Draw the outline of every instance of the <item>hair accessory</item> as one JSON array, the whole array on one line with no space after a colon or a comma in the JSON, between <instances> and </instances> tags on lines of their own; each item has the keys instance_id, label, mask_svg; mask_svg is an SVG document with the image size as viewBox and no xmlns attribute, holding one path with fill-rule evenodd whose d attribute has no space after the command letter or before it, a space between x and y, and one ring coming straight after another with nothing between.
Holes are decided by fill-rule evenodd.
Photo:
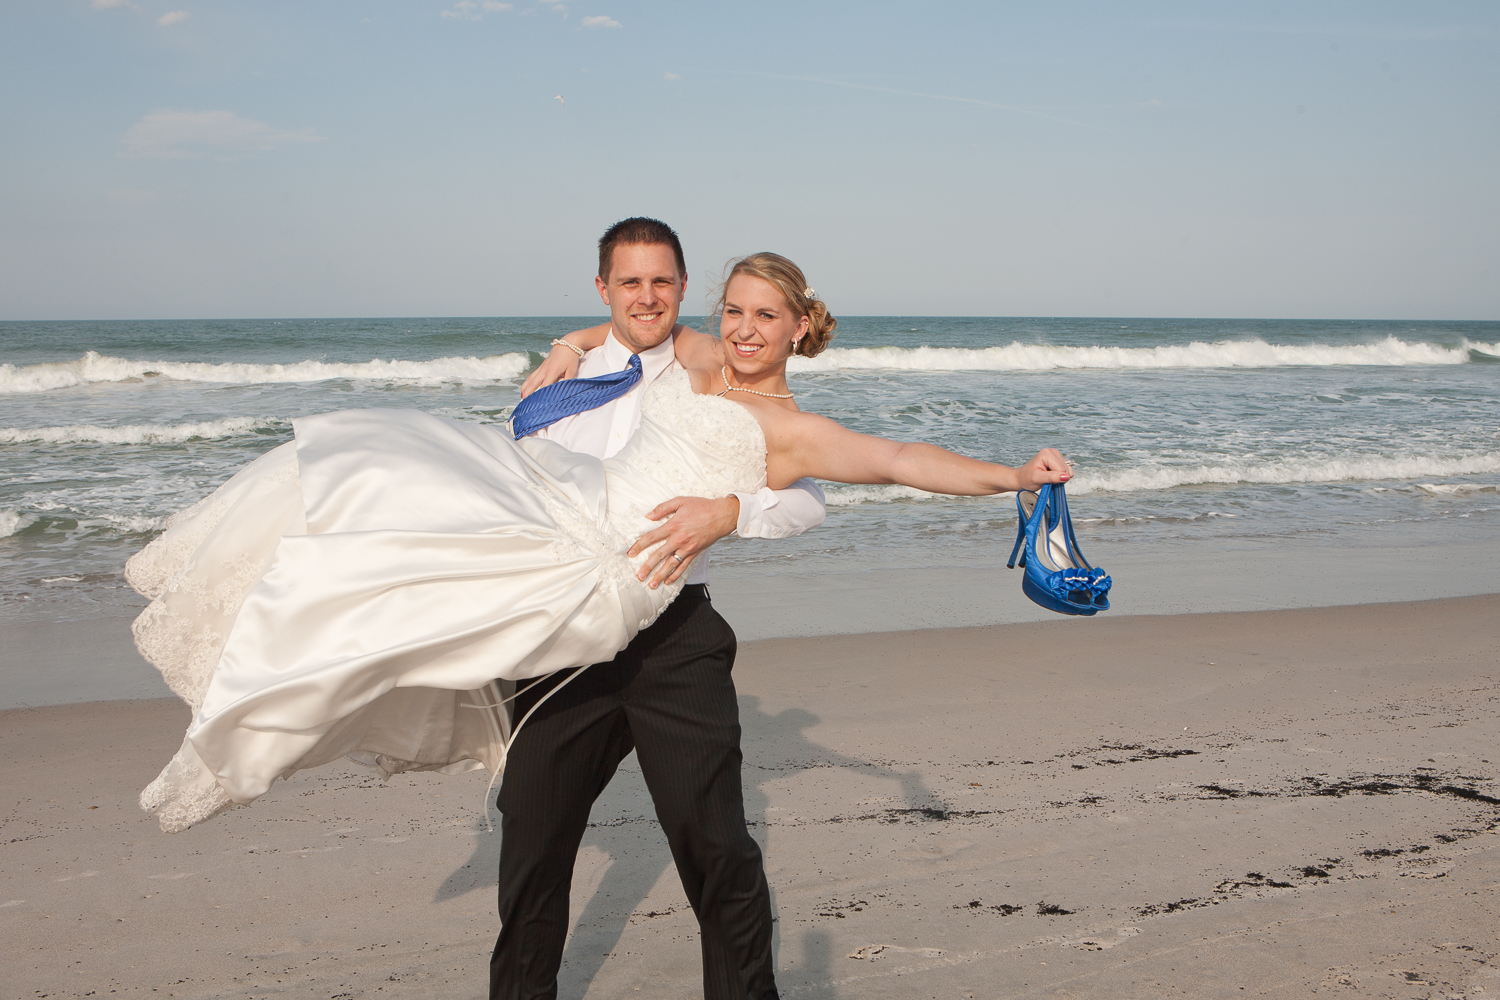
<instances>
[{"instance_id":1,"label":"hair accessory","mask_svg":"<svg viewBox=\"0 0 1500 1000\"><path fill-rule=\"evenodd\" d=\"M806 287L804 291L805 296L809 298L814 298L816 294L814 289L810 287Z\"/></svg>"},{"instance_id":2,"label":"hair accessory","mask_svg":"<svg viewBox=\"0 0 1500 1000\"><path fill-rule=\"evenodd\" d=\"M550 343L551 347L560 345L566 347L575 353L580 359L584 357L587 352L575 345L560 338L555 338Z\"/></svg>"}]
</instances>

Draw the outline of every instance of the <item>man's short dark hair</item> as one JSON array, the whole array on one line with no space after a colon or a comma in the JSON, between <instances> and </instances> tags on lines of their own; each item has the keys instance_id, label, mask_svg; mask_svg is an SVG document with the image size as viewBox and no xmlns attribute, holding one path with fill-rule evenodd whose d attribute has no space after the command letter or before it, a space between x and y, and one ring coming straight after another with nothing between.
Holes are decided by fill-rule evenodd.
<instances>
[{"instance_id":1,"label":"man's short dark hair","mask_svg":"<svg viewBox=\"0 0 1500 1000\"><path fill-rule=\"evenodd\" d=\"M664 245L672 249L680 278L686 275L684 255L678 235L665 223L651 218L633 217L618 222L610 227L599 240L599 277L607 281L615 247L621 245Z\"/></svg>"}]
</instances>

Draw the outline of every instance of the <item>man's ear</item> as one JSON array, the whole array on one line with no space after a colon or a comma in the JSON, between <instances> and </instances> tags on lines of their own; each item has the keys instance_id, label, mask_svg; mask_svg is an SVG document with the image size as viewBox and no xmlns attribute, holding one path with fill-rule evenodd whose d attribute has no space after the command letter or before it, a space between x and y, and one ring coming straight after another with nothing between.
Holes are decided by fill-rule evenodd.
<instances>
[{"instance_id":1,"label":"man's ear","mask_svg":"<svg viewBox=\"0 0 1500 1000\"><path fill-rule=\"evenodd\" d=\"M595 281L597 290L603 303L607 306L610 306L608 291L608 286L606 281L602 277L596 276Z\"/></svg>"}]
</instances>

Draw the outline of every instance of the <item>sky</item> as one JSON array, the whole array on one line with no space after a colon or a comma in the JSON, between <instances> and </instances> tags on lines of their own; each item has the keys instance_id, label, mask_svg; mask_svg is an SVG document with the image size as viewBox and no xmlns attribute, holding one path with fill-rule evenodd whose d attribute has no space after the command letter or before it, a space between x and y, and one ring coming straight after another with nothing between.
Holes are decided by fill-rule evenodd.
<instances>
[{"instance_id":1,"label":"sky","mask_svg":"<svg viewBox=\"0 0 1500 1000\"><path fill-rule=\"evenodd\" d=\"M603 315L592 284L597 236L618 218L649 214L675 226L686 246L692 314L732 256L772 249L796 260L835 314L925 315L1500 319L1500 3L1483 2L1117 3L889 2L498 2L481 0L5 0L0 26L0 319Z\"/></svg>"}]
</instances>

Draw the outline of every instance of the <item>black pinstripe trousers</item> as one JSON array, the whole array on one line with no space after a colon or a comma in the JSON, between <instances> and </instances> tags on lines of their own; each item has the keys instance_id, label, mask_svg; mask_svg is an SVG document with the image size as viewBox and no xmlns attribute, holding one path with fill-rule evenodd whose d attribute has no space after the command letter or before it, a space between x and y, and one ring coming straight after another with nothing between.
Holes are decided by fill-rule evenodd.
<instances>
[{"instance_id":1,"label":"black pinstripe trousers","mask_svg":"<svg viewBox=\"0 0 1500 1000\"><path fill-rule=\"evenodd\" d=\"M502 926L491 961L491 1000L537 1000L557 997L557 978L569 921L569 894L576 855L593 803L625 756L634 748L685 891L700 924L705 1000L763 1000L776 997L771 949L771 908L759 847L746 828L741 783L740 725L731 671L737 647L733 632L709 602L705 586L688 586L661 617L609 663L590 666L540 706L523 727L511 751L497 803L503 816L498 895ZM519 719L569 673L564 672L538 680L515 700L514 718Z\"/></svg>"}]
</instances>

